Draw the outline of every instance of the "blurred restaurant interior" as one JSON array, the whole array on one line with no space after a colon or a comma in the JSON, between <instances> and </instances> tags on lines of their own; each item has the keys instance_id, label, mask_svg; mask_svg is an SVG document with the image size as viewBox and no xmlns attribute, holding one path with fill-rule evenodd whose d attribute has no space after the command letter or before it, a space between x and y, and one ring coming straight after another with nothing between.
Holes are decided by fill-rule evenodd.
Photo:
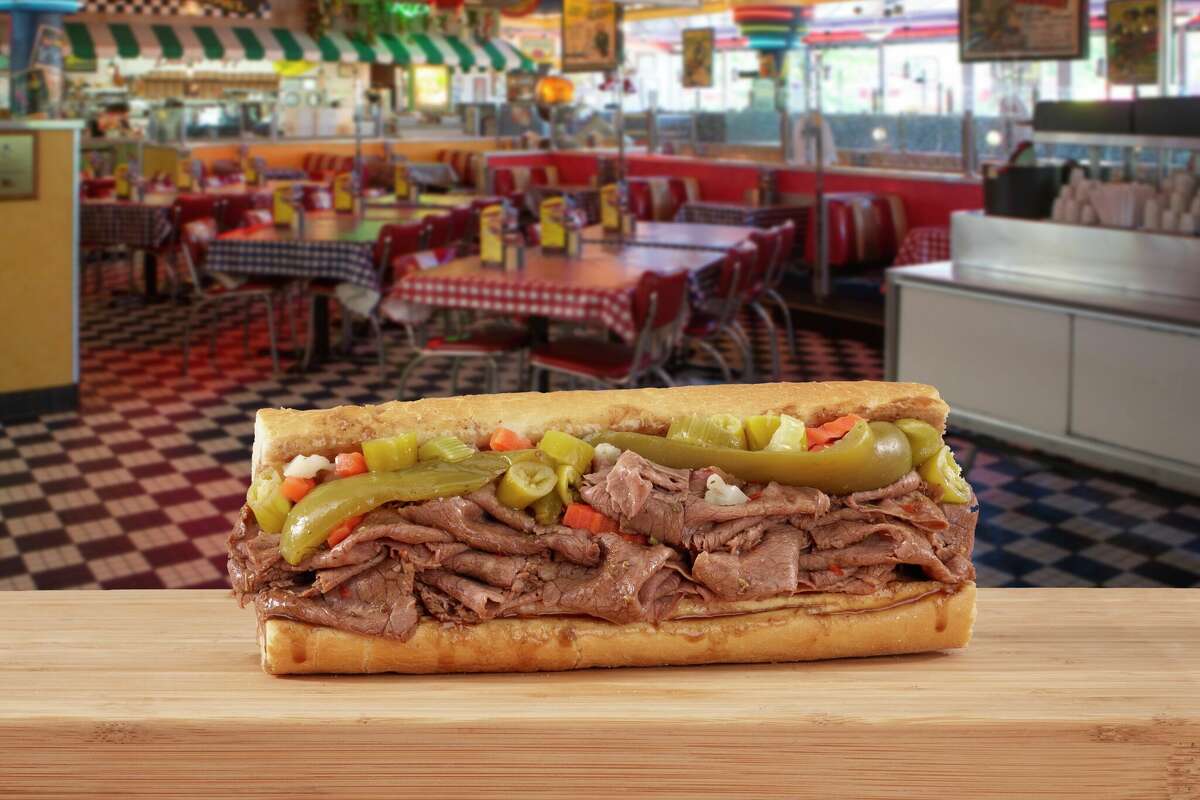
<instances>
[{"instance_id":1,"label":"blurred restaurant interior","mask_svg":"<svg viewBox=\"0 0 1200 800\"><path fill-rule=\"evenodd\" d=\"M226 537L246 495L255 411L263 407L323 408L463 393L773 381L885 379L933 383L953 407L949 438L981 502L974 558L980 586L1200 587L1200 324L1200 0L752 0L648 0L0 0L0 589L228 587Z\"/></svg>"}]
</instances>

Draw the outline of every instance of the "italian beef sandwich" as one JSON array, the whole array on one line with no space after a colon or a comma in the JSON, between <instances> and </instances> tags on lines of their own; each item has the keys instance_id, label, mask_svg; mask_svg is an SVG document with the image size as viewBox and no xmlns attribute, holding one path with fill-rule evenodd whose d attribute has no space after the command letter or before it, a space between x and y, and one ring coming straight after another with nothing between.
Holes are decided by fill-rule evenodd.
<instances>
[{"instance_id":1,"label":"italian beef sandwich","mask_svg":"<svg viewBox=\"0 0 1200 800\"><path fill-rule=\"evenodd\" d=\"M593 667L792 661L963 648L969 640L976 610L972 550L977 511L975 498L942 437L948 408L934 388L920 384L856 382L773 384L469 396L315 411L261 410L256 419L251 488L229 543L229 572L236 597L256 607L263 668L270 673L416 673L559 670Z\"/></svg>"}]
</instances>

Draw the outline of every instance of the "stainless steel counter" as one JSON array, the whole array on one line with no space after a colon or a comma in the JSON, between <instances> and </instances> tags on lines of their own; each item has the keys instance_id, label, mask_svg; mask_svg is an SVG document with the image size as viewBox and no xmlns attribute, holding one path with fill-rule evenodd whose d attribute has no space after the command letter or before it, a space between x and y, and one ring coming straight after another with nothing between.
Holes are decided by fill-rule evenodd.
<instances>
[{"instance_id":1,"label":"stainless steel counter","mask_svg":"<svg viewBox=\"0 0 1200 800\"><path fill-rule=\"evenodd\" d=\"M894 268L889 271L889 279L893 282L931 284L946 288L987 293L1040 304L1051 304L1128 318L1196 329L1200 329L1200 299L1196 299L1124 289L1079 281L1040 277L1029 274L945 262Z\"/></svg>"}]
</instances>

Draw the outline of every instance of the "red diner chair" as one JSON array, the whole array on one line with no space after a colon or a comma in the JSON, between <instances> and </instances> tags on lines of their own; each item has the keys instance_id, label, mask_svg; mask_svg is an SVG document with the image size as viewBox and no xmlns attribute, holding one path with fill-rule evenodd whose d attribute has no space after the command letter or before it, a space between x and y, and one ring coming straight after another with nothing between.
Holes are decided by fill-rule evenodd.
<instances>
[{"instance_id":1,"label":"red diner chair","mask_svg":"<svg viewBox=\"0 0 1200 800\"><path fill-rule=\"evenodd\" d=\"M732 383L732 374L728 364L722 354L712 342L717 336L727 336L741 352L743 367L741 377L746 380L753 374L753 353L749 342L742 339L735 327L742 299L741 294L742 277L748 273L757 257L757 247L751 243L745 242L727 253L721 267L715 292L701 308L693 309L683 332L682 349L685 353L689 347L694 347L709 355L719 368L725 383Z\"/></svg>"},{"instance_id":2,"label":"red diner chair","mask_svg":"<svg viewBox=\"0 0 1200 800\"><path fill-rule=\"evenodd\" d=\"M438 214L425 217L422 221L426 231L425 247L431 249L447 247L452 241L452 228L453 222L450 214Z\"/></svg>"},{"instance_id":3,"label":"red diner chair","mask_svg":"<svg viewBox=\"0 0 1200 800\"><path fill-rule=\"evenodd\" d=\"M470 207L464 206L454 208L449 211L450 225L450 242L459 245L464 245L470 238L474 213Z\"/></svg>"},{"instance_id":4,"label":"red diner chair","mask_svg":"<svg viewBox=\"0 0 1200 800\"><path fill-rule=\"evenodd\" d=\"M770 277L781 246L782 232L777 229L754 229L747 238L758 247L757 257L754 262L753 268L745 283L746 291L742 301L759 317L766 329L771 349L772 369L773 380L777 381L781 380L781 355L776 326L770 314L762 303L768 288L768 281Z\"/></svg>"},{"instance_id":5,"label":"red diner chair","mask_svg":"<svg viewBox=\"0 0 1200 800\"><path fill-rule=\"evenodd\" d=\"M632 307L637 333L633 344L627 344L581 336L566 336L532 348L531 361L534 381L541 370L568 376L573 383L582 378L603 387L636 386L645 376L653 374L669 386L675 384L665 367L680 340L683 316L687 308L687 272L665 275L647 271L643 274L633 292Z\"/></svg>"},{"instance_id":6,"label":"red diner chair","mask_svg":"<svg viewBox=\"0 0 1200 800\"><path fill-rule=\"evenodd\" d=\"M773 302L779 310L784 324L790 352L794 357L796 350L794 326L789 307L783 297L780 290L789 265L795 245L796 227L793 221L789 219L774 228L779 234L779 244L775 258L770 270L766 277L763 293L763 297Z\"/></svg>"},{"instance_id":7,"label":"red diner chair","mask_svg":"<svg viewBox=\"0 0 1200 800\"><path fill-rule=\"evenodd\" d=\"M322 211L329 211L333 209L333 202L332 193L328 186L320 185L307 185L303 187L302 202L304 210L309 212Z\"/></svg>"},{"instance_id":8,"label":"red diner chair","mask_svg":"<svg viewBox=\"0 0 1200 800\"><path fill-rule=\"evenodd\" d=\"M630 210L638 221L654 221L653 204L649 184L644 181L632 181L628 181L628 195Z\"/></svg>"},{"instance_id":9,"label":"red diner chair","mask_svg":"<svg viewBox=\"0 0 1200 800\"><path fill-rule=\"evenodd\" d=\"M272 211L268 209L252 208L244 211L241 218L240 227L245 228L255 228L272 225L274 222Z\"/></svg>"},{"instance_id":10,"label":"red diner chair","mask_svg":"<svg viewBox=\"0 0 1200 800\"><path fill-rule=\"evenodd\" d=\"M256 208L255 195L248 193L225 195L217 217L222 232L234 229L240 226L247 212Z\"/></svg>"},{"instance_id":11,"label":"red diner chair","mask_svg":"<svg viewBox=\"0 0 1200 800\"><path fill-rule=\"evenodd\" d=\"M115 179L111 177L101 177L99 178L85 178L80 181L80 189L82 197L86 199L107 199L113 195L115 191Z\"/></svg>"},{"instance_id":12,"label":"red diner chair","mask_svg":"<svg viewBox=\"0 0 1200 800\"><path fill-rule=\"evenodd\" d=\"M280 288L280 284L263 281L248 281L237 283L220 280L205 269L210 242L217 238L218 228L215 216L190 220L180 228L180 250L191 279L194 291L188 310L182 341L182 371L184 375L188 373L191 331L201 309L210 305L236 302L242 305L247 328L251 309L255 302L261 301L265 308L273 373L279 373L279 364L273 300ZM215 358L216 338L214 327L211 332L209 348L210 359ZM248 335L243 336L243 346L248 357Z\"/></svg>"}]
</instances>

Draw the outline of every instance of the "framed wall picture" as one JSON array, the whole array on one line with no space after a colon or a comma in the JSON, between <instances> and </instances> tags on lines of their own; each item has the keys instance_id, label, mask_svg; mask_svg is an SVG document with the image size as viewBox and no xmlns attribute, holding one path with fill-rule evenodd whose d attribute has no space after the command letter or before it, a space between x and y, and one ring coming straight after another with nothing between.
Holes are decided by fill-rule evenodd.
<instances>
[{"instance_id":1,"label":"framed wall picture","mask_svg":"<svg viewBox=\"0 0 1200 800\"><path fill-rule=\"evenodd\" d=\"M616 68L620 62L622 46L620 26L621 8L617 3L604 0L563 0L562 19L562 72L608 71Z\"/></svg>"},{"instance_id":2,"label":"framed wall picture","mask_svg":"<svg viewBox=\"0 0 1200 800\"><path fill-rule=\"evenodd\" d=\"M9 200L28 200L37 198L37 141L35 132L17 131L0 132L0 201Z\"/></svg>"},{"instance_id":3,"label":"framed wall picture","mask_svg":"<svg viewBox=\"0 0 1200 800\"><path fill-rule=\"evenodd\" d=\"M1086 58L1088 53L1087 0L959 0L959 29L960 59L964 62L978 62L1016 60L1064 60Z\"/></svg>"},{"instance_id":4,"label":"framed wall picture","mask_svg":"<svg viewBox=\"0 0 1200 800\"><path fill-rule=\"evenodd\" d=\"M1160 52L1159 44L1160 20L1159 0L1109 0L1106 7L1107 25L1106 36L1107 54L1107 78L1111 85L1140 85L1157 83L1159 76Z\"/></svg>"},{"instance_id":5,"label":"framed wall picture","mask_svg":"<svg viewBox=\"0 0 1200 800\"><path fill-rule=\"evenodd\" d=\"M682 84L684 88L709 88L713 86L713 58L715 39L714 28L685 29L682 33L682 57L683 67Z\"/></svg>"},{"instance_id":6,"label":"framed wall picture","mask_svg":"<svg viewBox=\"0 0 1200 800\"><path fill-rule=\"evenodd\" d=\"M443 65L419 64L411 66L412 107L417 110L438 113L448 112L451 108L450 75L449 68Z\"/></svg>"}]
</instances>

